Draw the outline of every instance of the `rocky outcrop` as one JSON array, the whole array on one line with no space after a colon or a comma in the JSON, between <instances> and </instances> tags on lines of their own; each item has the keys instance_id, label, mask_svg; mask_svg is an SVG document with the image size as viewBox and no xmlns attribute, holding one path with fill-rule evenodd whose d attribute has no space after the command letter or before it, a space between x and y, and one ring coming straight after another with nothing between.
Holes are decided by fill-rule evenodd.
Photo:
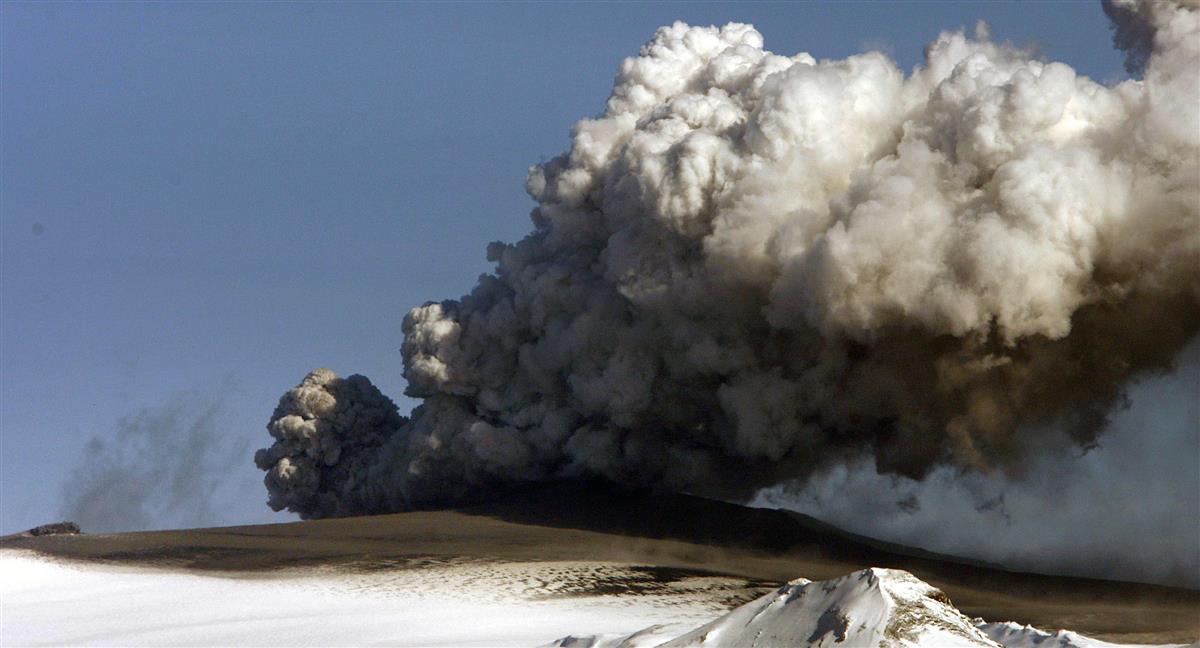
<instances>
[{"instance_id":1,"label":"rocky outcrop","mask_svg":"<svg viewBox=\"0 0 1200 648\"><path fill-rule=\"evenodd\" d=\"M82 533L81 529L76 523L68 521L41 525L28 530L26 533L31 536L66 535L77 535Z\"/></svg>"}]
</instances>

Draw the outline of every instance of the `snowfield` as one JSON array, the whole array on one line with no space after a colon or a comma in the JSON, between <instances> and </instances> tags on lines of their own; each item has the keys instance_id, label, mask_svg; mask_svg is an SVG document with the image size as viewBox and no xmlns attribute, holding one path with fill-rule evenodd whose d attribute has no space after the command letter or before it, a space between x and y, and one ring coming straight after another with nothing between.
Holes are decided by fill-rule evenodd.
<instances>
[{"instance_id":1,"label":"snowfield","mask_svg":"<svg viewBox=\"0 0 1200 648\"><path fill-rule=\"evenodd\" d=\"M722 608L682 590L678 596L605 597L546 596L537 580L556 578L565 582L595 570L596 566L558 563L431 565L420 568L349 574L335 572L236 577L52 561L27 552L1 550L0 563L0 646L122 645L288 645L489 646L536 646L578 630L628 634L658 623L682 623L679 633L720 613Z\"/></svg>"},{"instance_id":2,"label":"snowfield","mask_svg":"<svg viewBox=\"0 0 1200 648\"><path fill-rule=\"evenodd\" d=\"M689 577L652 592L587 590L586 583L619 583L630 566L613 563L445 561L357 572L321 568L237 575L142 569L103 564L56 561L27 551L0 550L0 642L3 646L62 645L378 645L401 646L552 646L579 648L718 646L981 646L1103 648L1118 646L1067 632L1052 634L1011 623L986 623L960 614L939 591L903 570L867 569L834 580L813 582L801 578L729 612L728 597L743 583L722 577Z\"/></svg>"}]
</instances>

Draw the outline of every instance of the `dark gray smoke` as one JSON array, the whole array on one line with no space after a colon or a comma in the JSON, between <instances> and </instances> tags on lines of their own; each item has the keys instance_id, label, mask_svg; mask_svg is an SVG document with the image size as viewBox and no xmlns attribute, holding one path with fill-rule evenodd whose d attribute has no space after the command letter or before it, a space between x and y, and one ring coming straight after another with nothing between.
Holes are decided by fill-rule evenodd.
<instances>
[{"instance_id":1,"label":"dark gray smoke","mask_svg":"<svg viewBox=\"0 0 1200 648\"><path fill-rule=\"evenodd\" d=\"M586 477L745 500L761 489L870 452L878 471L920 479L938 466L1000 472L1018 470L1048 437L1067 436L1084 447L1095 442L1132 377L1165 368L1200 328L1200 90L1200 12L1181 4L1113 2L1153 28L1144 77L1108 87L1009 45L948 31L927 47L925 64L908 76L877 51L834 61L771 54L751 26L665 27L620 69L603 114L574 126L571 150L529 171L534 231L515 245L492 243L487 254L497 267L463 298L416 307L405 319L402 352L409 395L424 401L407 419L363 377L340 378L320 369L284 397L269 426L276 443L255 457L266 473L271 505L310 517L391 511L463 501L516 485Z\"/></svg>"},{"instance_id":2,"label":"dark gray smoke","mask_svg":"<svg viewBox=\"0 0 1200 648\"><path fill-rule=\"evenodd\" d=\"M1148 63L1154 47L1153 41L1155 29L1149 15L1152 10L1150 3L1123 2L1119 0L1101 0L1105 14L1110 18L1114 45L1126 53L1125 68L1131 74L1141 74Z\"/></svg>"},{"instance_id":3,"label":"dark gray smoke","mask_svg":"<svg viewBox=\"0 0 1200 648\"><path fill-rule=\"evenodd\" d=\"M1126 53L1125 67L1129 73L1139 75L1143 73L1156 48L1155 39L1160 30L1165 32L1161 49L1171 48L1177 34L1172 34L1172 21L1177 8L1181 6L1195 10L1200 8L1200 0L1181 0L1175 3L1163 2L1149 2L1137 0L1102 0L1102 7L1111 22L1114 46ZM1181 25L1185 31L1189 27Z\"/></svg>"},{"instance_id":4,"label":"dark gray smoke","mask_svg":"<svg viewBox=\"0 0 1200 648\"><path fill-rule=\"evenodd\" d=\"M249 447L246 441L231 443L219 433L220 402L184 395L163 406L144 409L117 422L113 433L93 437L85 446L80 460L63 485L62 515L80 525L85 532L108 532L210 526L222 519L221 505L226 499L245 495L227 492L230 474L243 463Z\"/></svg>"}]
</instances>

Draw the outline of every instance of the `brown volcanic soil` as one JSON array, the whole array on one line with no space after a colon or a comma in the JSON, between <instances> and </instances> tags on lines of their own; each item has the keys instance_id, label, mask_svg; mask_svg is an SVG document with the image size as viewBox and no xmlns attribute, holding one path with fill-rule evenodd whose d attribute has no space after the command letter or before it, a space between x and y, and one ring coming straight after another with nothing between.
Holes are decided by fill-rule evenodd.
<instances>
[{"instance_id":1,"label":"brown volcanic soil","mask_svg":"<svg viewBox=\"0 0 1200 648\"><path fill-rule=\"evenodd\" d=\"M522 493L494 503L455 509L266 525L99 535L9 536L0 539L0 547L30 549L63 558L200 570L255 571L312 565L342 565L349 569L385 568L427 558L522 561L613 561L650 568L719 573L773 584L800 577L821 581L869 566L903 568L945 591L963 613L995 621L1012 620L1050 630L1065 628L1106 640L1139 643L1192 642L1200 635L1200 591L1152 585L1010 572L982 563L964 561L848 534L803 515L783 511L755 509L683 495L620 494L601 488L549 488Z\"/></svg>"}]
</instances>

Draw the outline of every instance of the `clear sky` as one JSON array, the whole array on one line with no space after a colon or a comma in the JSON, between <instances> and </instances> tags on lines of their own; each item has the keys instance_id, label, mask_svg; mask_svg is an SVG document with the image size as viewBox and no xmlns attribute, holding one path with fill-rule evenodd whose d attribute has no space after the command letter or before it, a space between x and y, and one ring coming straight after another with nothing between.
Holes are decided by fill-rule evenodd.
<instances>
[{"instance_id":1,"label":"clear sky","mask_svg":"<svg viewBox=\"0 0 1200 648\"><path fill-rule=\"evenodd\" d=\"M400 322L407 309L428 300L458 297L489 269L483 251L490 240L516 240L529 230L526 168L565 149L572 122L601 111L618 64L665 23L751 22L774 52L836 59L867 49L883 49L909 70L938 32L987 20L994 38L1028 45L1103 82L1125 77L1100 6L1093 2L756 4L218 3L4 3L0 7L0 532L7 533L60 517L65 490L117 491L93 479L105 466L162 465L163 471L145 470L129 496L163 487L168 476L184 498L213 496L204 480L180 481L176 473L204 457L229 475L204 523L286 520L269 512L250 450L269 444L264 427L279 396L315 366L367 375L407 411L400 361ZM206 429L202 448L169 437L193 437Z\"/></svg>"}]
</instances>

